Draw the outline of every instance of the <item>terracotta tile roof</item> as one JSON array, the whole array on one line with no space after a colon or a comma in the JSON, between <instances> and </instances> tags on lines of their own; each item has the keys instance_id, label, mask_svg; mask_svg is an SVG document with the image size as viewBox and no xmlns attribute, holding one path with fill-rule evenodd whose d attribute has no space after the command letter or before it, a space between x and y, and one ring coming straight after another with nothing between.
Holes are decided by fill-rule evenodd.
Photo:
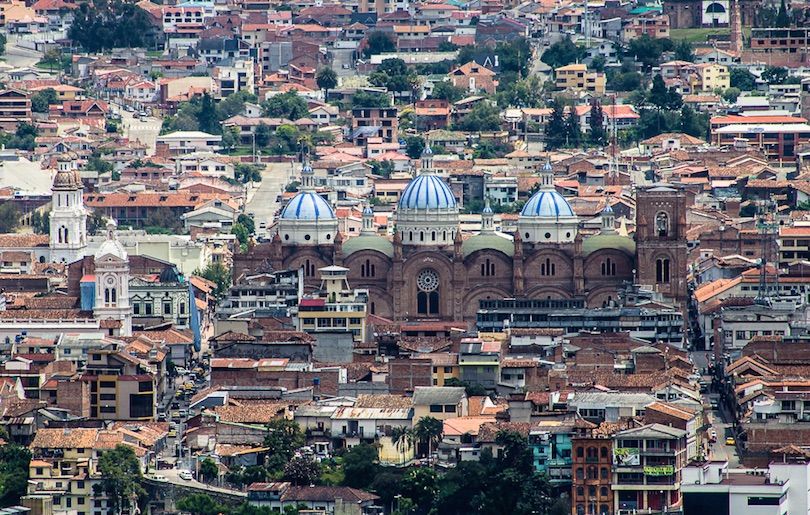
<instances>
[{"instance_id":1,"label":"terracotta tile roof","mask_svg":"<svg viewBox=\"0 0 810 515\"><path fill-rule=\"evenodd\" d=\"M695 411L683 406L676 405L664 402L658 401L646 407L645 410L654 410L679 419L687 421L691 419L695 416Z\"/></svg>"},{"instance_id":2,"label":"terracotta tile roof","mask_svg":"<svg viewBox=\"0 0 810 515\"><path fill-rule=\"evenodd\" d=\"M413 358L420 359L430 359L434 366L449 366L458 365L458 354L452 353L417 353Z\"/></svg>"},{"instance_id":3,"label":"terracotta tile roof","mask_svg":"<svg viewBox=\"0 0 810 515\"><path fill-rule=\"evenodd\" d=\"M212 412L219 416L220 420L224 422L243 423L267 423L275 419L283 417L284 413L288 407L284 404L272 403L251 403L243 405L237 406L234 405L213 407Z\"/></svg>"},{"instance_id":4,"label":"terracotta tile roof","mask_svg":"<svg viewBox=\"0 0 810 515\"><path fill-rule=\"evenodd\" d=\"M371 408L394 409L407 409L413 406L412 398L398 395L392 395L360 394L355 405L356 408Z\"/></svg>"},{"instance_id":5,"label":"terracotta tile roof","mask_svg":"<svg viewBox=\"0 0 810 515\"><path fill-rule=\"evenodd\" d=\"M527 422L491 422L489 423L485 423L480 426L478 436L478 441L485 443L494 443L499 431L513 431L518 433L522 436L527 437L531 428L531 424Z\"/></svg>"},{"instance_id":6,"label":"terracotta tile roof","mask_svg":"<svg viewBox=\"0 0 810 515\"><path fill-rule=\"evenodd\" d=\"M94 193L85 195L85 205L92 208L119 207L188 207L192 208L200 204L221 197L216 194L181 191L174 192L156 192L120 193L98 194Z\"/></svg>"},{"instance_id":7,"label":"terracotta tile roof","mask_svg":"<svg viewBox=\"0 0 810 515\"><path fill-rule=\"evenodd\" d=\"M5 410L2 414L3 416L8 418L24 416L36 410L47 406L47 402L34 399L20 399L9 402L5 408Z\"/></svg>"},{"instance_id":8,"label":"terracotta tile roof","mask_svg":"<svg viewBox=\"0 0 810 515\"><path fill-rule=\"evenodd\" d=\"M70 429L68 428L42 428L37 431L33 441L30 446L32 449L77 448L93 448L99 433L99 429L75 428Z\"/></svg>"},{"instance_id":9,"label":"terracotta tile roof","mask_svg":"<svg viewBox=\"0 0 810 515\"><path fill-rule=\"evenodd\" d=\"M488 423L495 423L496 419L493 417L469 416L471 417L461 417L449 419L443 421L443 434L446 436L458 436L466 434L474 436L479 435L480 425Z\"/></svg>"},{"instance_id":10,"label":"terracotta tile roof","mask_svg":"<svg viewBox=\"0 0 810 515\"><path fill-rule=\"evenodd\" d=\"M0 248L38 247L49 245L49 235L19 234L0 234Z\"/></svg>"}]
</instances>

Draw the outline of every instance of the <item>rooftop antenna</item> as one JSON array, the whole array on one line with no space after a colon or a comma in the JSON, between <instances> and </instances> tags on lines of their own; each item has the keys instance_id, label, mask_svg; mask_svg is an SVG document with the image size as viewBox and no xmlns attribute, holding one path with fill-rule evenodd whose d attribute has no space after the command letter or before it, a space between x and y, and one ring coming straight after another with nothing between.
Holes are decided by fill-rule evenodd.
<instances>
[{"instance_id":1,"label":"rooftop antenna","mask_svg":"<svg viewBox=\"0 0 810 515\"><path fill-rule=\"evenodd\" d=\"M760 271L758 289L758 293L753 302L758 305L771 306L773 297L779 298L778 275L778 260L775 264L775 287L773 293L770 292L768 287L767 268L769 243L772 236L778 232L779 226L776 220L776 204L770 196L767 200L762 201L760 207L756 224L756 228L760 235L761 251L761 256L759 262Z\"/></svg>"}]
</instances>

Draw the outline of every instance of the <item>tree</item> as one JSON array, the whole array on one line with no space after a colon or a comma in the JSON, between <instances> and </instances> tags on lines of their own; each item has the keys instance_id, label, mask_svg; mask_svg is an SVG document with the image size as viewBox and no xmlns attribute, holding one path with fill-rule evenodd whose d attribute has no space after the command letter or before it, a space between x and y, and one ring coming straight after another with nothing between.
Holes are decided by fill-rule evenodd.
<instances>
[{"instance_id":1,"label":"tree","mask_svg":"<svg viewBox=\"0 0 810 515\"><path fill-rule=\"evenodd\" d=\"M481 384L471 384L454 377L451 377L445 380L444 385L448 387L464 387L468 397L481 396L486 396L487 394L486 390ZM480 213L483 208L483 204L476 210L470 212L475 212ZM493 209L498 208L495 205Z\"/></svg>"},{"instance_id":2,"label":"tree","mask_svg":"<svg viewBox=\"0 0 810 515\"><path fill-rule=\"evenodd\" d=\"M412 159L418 159L421 155L425 147L425 141L423 137L417 136L411 136L406 139L406 154Z\"/></svg>"},{"instance_id":3,"label":"tree","mask_svg":"<svg viewBox=\"0 0 810 515\"><path fill-rule=\"evenodd\" d=\"M232 282L232 271L220 262L212 262L207 265L206 268L201 271L195 271L194 275L196 275L213 282L217 285L215 292L216 297L222 296L229 288Z\"/></svg>"},{"instance_id":4,"label":"tree","mask_svg":"<svg viewBox=\"0 0 810 515\"><path fill-rule=\"evenodd\" d=\"M653 79L652 86L647 96L648 102L657 108L658 111L665 110L676 110L680 108L682 104L682 98L674 87L667 88L663 78L659 73Z\"/></svg>"},{"instance_id":5,"label":"tree","mask_svg":"<svg viewBox=\"0 0 810 515\"><path fill-rule=\"evenodd\" d=\"M576 112L576 110L573 105L570 109L565 121L565 128L566 146L571 147L577 147L580 145L582 138L582 134L579 117Z\"/></svg>"},{"instance_id":6,"label":"tree","mask_svg":"<svg viewBox=\"0 0 810 515\"><path fill-rule=\"evenodd\" d=\"M221 127L219 118L214 100L206 90L201 98L199 111L197 115L197 119L199 126L199 130L211 134L217 134L221 133Z\"/></svg>"},{"instance_id":7,"label":"tree","mask_svg":"<svg viewBox=\"0 0 810 515\"><path fill-rule=\"evenodd\" d=\"M56 91L52 88L48 88L40 91L31 96L32 110L33 112L44 113L49 113L49 105L55 105L60 103Z\"/></svg>"},{"instance_id":8,"label":"tree","mask_svg":"<svg viewBox=\"0 0 810 515\"><path fill-rule=\"evenodd\" d=\"M690 42L685 39L681 39L675 46L675 59L678 60L690 62L694 62L695 56L693 48Z\"/></svg>"},{"instance_id":9,"label":"tree","mask_svg":"<svg viewBox=\"0 0 810 515\"><path fill-rule=\"evenodd\" d=\"M697 114L690 106L684 105L681 110L680 123L680 131L695 137L705 138L708 132L709 121L707 117L701 114Z\"/></svg>"},{"instance_id":10,"label":"tree","mask_svg":"<svg viewBox=\"0 0 810 515\"><path fill-rule=\"evenodd\" d=\"M498 104L503 107L514 106L534 108L542 104L543 100L543 87L538 76L533 75L524 79L505 84L497 94Z\"/></svg>"},{"instance_id":11,"label":"tree","mask_svg":"<svg viewBox=\"0 0 810 515\"><path fill-rule=\"evenodd\" d=\"M36 234L50 234L50 214L48 211L40 212L39 210L35 210L32 215L31 224L33 229Z\"/></svg>"},{"instance_id":12,"label":"tree","mask_svg":"<svg viewBox=\"0 0 810 515\"><path fill-rule=\"evenodd\" d=\"M26 448L13 443L9 443L0 448L0 507L4 507L18 505L21 497L27 494L29 464L31 459L31 452Z\"/></svg>"},{"instance_id":13,"label":"tree","mask_svg":"<svg viewBox=\"0 0 810 515\"><path fill-rule=\"evenodd\" d=\"M5 35L0 34L0 54L4 54L7 41L7 39Z\"/></svg>"},{"instance_id":14,"label":"tree","mask_svg":"<svg viewBox=\"0 0 810 515\"><path fill-rule=\"evenodd\" d=\"M774 66L767 66L763 71L760 76L761 79L769 84L773 85L780 84L784 83L788 76L788 72L787 68Z\"/></svg>"},{"instance_id":15,"label":"tree","mask_svg":"<svg viewBox=\"0 0 810 515\"><path fill-rule=\"evenodd\" d=\"M541 61L555 69L564 66L574 63L583 58L585 53L584 49L573 43L573 41L566 35L564 38L549 46L544 52L541 57Z\"/></svg>"},{"instance_id":16,"label":"tree","mask_svg":"<svg viewBox=\"0 0 810 515\"><path fill-rule=\"evenodd\" d=\"M217 106L218 116L219 120L224 120L236 115L243 113L245 110L245 103L248 102L255 103L258 99L257 95L247 90L242 90L232 94L219 102Z\"/></svg>"},{"instance_id":17,"label":"tree","mask_svg":"<svg viewBox=\"0 0 810 515\"><path fill-rule=\"evenodd\" d=\"M394 52L396 51L396 46L393 40L385 33L377 31L370 34L367 38L367 45L363 52L364 56L368 59L371 55L375 55L383 53Z\"/></svg>"},{"instance_id":18,"label":"tree","mask_svg":"<svg viewBox=\"0 0 810 515\"><path fill-rule=\"evenodd\" d=\"M379 457L377 449L371 445L363 443L351 448L343 457L343 465L345 476L344 485L357 488L365 488L372 483L377 474L379 466Z\"/></svg>"},{"instance_id":19,"label":"tree","mask_svg":"<svg viewBox=\"0 0 810 515\"><path fill-rule=\"evenodd\" d=\"M177 509L190 513L193 515L217 515L221 513L229 513L228 507L218 504L209 496L205 494L192 494L177 501Z\"/></svg>"},{"instance_id":20,"label":"tree","mask_svg":"<svg viewBox=\"0 0 810 515\"><path fill-rule=\"evenodd\" d=\"M393 162L389 160L383 161L371 160L366 162L372 167L372 174L380 176L384 178L389 178L391 174L395 171L395 166Z\"/></svg>"},{"instance_id":21,"label":"tree","mask_svg":"<svg viewBox=\"0 0 810 515\"><path fill-rule=\"evenodd\" d=\"M370 91L359 90L352 96L352 104L354 107L358 107L381 108L390 107L391 103L389 96L385 93Z\"/></svg>"},{"instance_id":22,"label":"tree","mask_svg":"<svg viewBox=\"0 0 810 515\"><path fill-rule=\"evenodd\" d=\"M312 459L300 456L295 456L284 465L283 471L284 475L284 480L291 481L296 485L306 485L313 484L321 477L321 469L320 464Z\"/></svg>"},{"instance_id":23,"label":"tree","mask_svg":"<svg viewBox=\"0 0 810 515\"><path fill-rule=\"evenodd\" d=\"M86 218L86 230L89 235L95 235L99 233L99 230L106 228L107 220L104 216L100 211L94 211Z\"/></svg>"},{"instance_id":24,"label":"tree","mask_svg":"<svg viewBox=\"0 0 810 515\"><path fill-rule=\"evenodd\" d=\"M249 234L255 233L255 223L253 219L249 216L244 213L240 213L236 221L243 226L248 230Z\"/></svg>"},{"instance_id":25,"label":"tree","mask_svg":"<svg viewBox=\"0 0 810 515\"><path fill-rule=\"evenodd\" d=\"M431 98L447 100L448 102L453 103L463 98L467 94L465 89L455 86L451 81L442 81L435 84L431 94Z\"/></svg>"},{"instance_id":26,"label":"tree","mask_svg":"<svg viewBox=\"0 0 810 515\"><path fill-rule=\"evenodd\" d=\"M420 513L428 513L435 500L438 491L437 482L437 476L435 471L428 468L417 468L408 471L402 481L402 495L406 498L411 499Z\"/></svg>"},{"instance_id":27,"label":"tree","mask_svg":"<svg viewBox=\"0 0 810 515\"><path fill-rule=\"evenodd\" d=\"M395 446L402 456L402 462L404 462L404 453L413 446L415 436L413 432L410 428L402 427L393 427L391 437L391 443Z\"/></svg>"},{"instance_id":28,"label":"tree","mask_svg":"<svg viewBox=\"0 0 810 515\"><path fill-rule=\"evenodd\" d=\"M730 86L737 88L742 91L751 91L756 89L756 77L745 68L731 68L729 73L730 79Z\"/></svg>"},{"instance_id":29,"label":"tree","mask_svg":"<svg viewBox=\"0 0 810 515\"><path fill-rule=\"evenodd\" d=\"M730 87L725 90L721 93L722 97L728 102L735 103L741 92L738 88L734 87Z\"/></svg>"},{"instance_id":30,"label":"tree","mask_svg":"<svg viewBox=\"0 0 810 515\"><path fill-rule=\"evenodd\" d=\"M588 136L590 143L597 146L602 146L606 144L607 136L604 126L604 113L601 104L598 100L594 99L591 103L591 108L589 120L589 129Z\"/></svg>"},{"instance_id":31,"label":"tree","mask_svg":"<svg viewBox=\"0 0 810 515\"><path fill-rule=\"evenodd\" d=\"M337 74L331 67L325 66L319 70L316 79L316 81L319 88L324 90L324 100L328 100L328 93L330 89L334 89L338 83Z\"/></svg>"},{"instance_id":32,"label":"tree","mask_svg":"<svg viewBox=\"0 0 810 515\"><path fill-rule=\"evenodd\" d=\"M68 32L68 38L89 53L95 53L116 48L150 48L154 46L151 36L151 22L148 13L133 2L101 2L92 4L81 4L78 9L74 9L72 13L74 20Z\"/></svg>"},{"instance_id":33,"label":"tree","mask_svg":"<svg viewBox=\"0 0 810 515\"><path fill-rule=\"evenodd\" d=\"M495 131L501 128L502 122L500 116L501 110L495 106L486 101L482 101L475 104L469 113L465 115L460 124L462 130L474 132L482 132Z\"/></svg>"},{"instance_id":34,"label":"tree","mask_svg":"<svg viewBox=\"0 0 810 515\"><path fill-rule=\"evenodd\" d=\"M0 233L12 233L16 231L19 226L21 214L19 210L12 203L6 203L1 205L0 206Z\"/></svg>"},{"instance_id":35,"label":"tree","mask_svg":"<svg viewBox=\"0 0 810 515\"><path fill-rule=\"evenodd\" d=\"M565 144L565 139L566 127L564 115L564 108L561 102L555 98L551 103L552 112L545 127L545 146L547 150L555 150L561 147Z\"/></svg>"},{"instance_id":36,"label":"tree","mask_svg":"<svg viewBox=\"0 0 810 515\"><path fill-rule=\"evenodd\" d=\"M218 468L217 464L213 460L209 458L204 458L200 463L200 467L199 472L204 481L211 482L217 479L218 473Z\"/></svg>"},{"instance_id":37,"label":"tree","mask_svg":"<svg viewBox=\"0 0 810 515\"><path fill-rule=\"evenodd\" d=\"M243 183L251 182L261 182L262 179L260 167L256 165L241 163L237 163L234 168L234 175L237 180Z\"/></svg>"},{"instance_id":38,"label":"tree","mask_svg":"<svg viewBox=\"0 0 810 515\"><path fill-rule=\"evenodd\" d=\"M663 52L673 50L674 46L671 40L667 39L657 39L651 37L645 33L639 37L629 40L628 53L634 57L641 65L644 70L648 71L654 66L660 63L661 56Z\"/></svg>"},{"instance_id":39,"label":"tree","mask_svg":"<svg viewBox=\"0 0 810 515\"><path fill-rule=\"evenodd\" d=\"M182 232L182 227L181 222L169 208L164 207L160 207L150 213L144 223L144 228L148 230L148 228L157 228L169 231L169 234L173 233L177 234Z\"/></svg>"},{"instance_id":40,"label":"tree","mask_svg":"<svg viewBox=\"0 0 810 515\"><path fill-rule=\"evenodd\" d=\"M589 68L598 73L603 73L605 69L607 62L604 56L599 54L593 58L590 63Z\"/></svg>"},{"instance_id":41,"label":"tree","mask_svg":"<svg viewBox=\"0 0 810 515\"><path fill-rule=\"evenodd\" d=\"M441 421L433 417L427 416L421 418L417 423L414 430L416 437L423 443L428 445L428 458L432 460L432 450L435 444L437 446L443 433L443 425Z\"/></svg>"},{"instance_id":42,"label":"tree","mask_svg":"<svg viewBox=\"0 0 810 515\"><path fill-rule=\"evenodd\" d=\"M240 244L241 250L246 251L248 242L250 238L250 233L245 226L238 222L232 224L231 233L235 235Z\"/></svg>"},{"instance_id":43,"label":"tree","mask_svg":"<svg viewBox=\"0 0 810 515\"><path fill-rule=\"evenodd\" d=\"M140 484L142 477L139 461L132 446L119 444L113 449L102 453L98 460L97 468L101 479L96 486L100 492L106 495L113 512L120 515L130 505L131 499L145 500L146 492Z\"/></svg>"},{"instance_id":44,"label":"tree","mask_svg":"<svg viewBox=\"0 0 810 515\"><path fill-rule=\"evenodd\" d=\"M780 6L778 11L774 25L775 27L784 28L789 27L790 23L789 15L788 14L785 0L781 0Z\"/></svg>"},{"instance_id":45,"label":"tree","mask_svg":"<svg viewBox=\"0 0 810 515\"><path fill-rule=\"evenodd\" d=\"M268 434L265 436L263 445L270 448L269 460L270 464L269 468L271 472L283 470L285 463L289 461L294 455L296 450L305 445L306 441L299 424L291 420L283 419L275 419L267 424Z\"/></svg>"},{"instance_id":46,"label":"tree","mask_svg":"<svg viewBox=\"0 0 810 515\"><path fill-rule=\"evenodd\" d=\"M309 114L308 108L305 100L293 90L287 92L278 94L271 97L262 103L263 116L285 118L294 121L304 117Z\"/></svg>"}]
</instances>

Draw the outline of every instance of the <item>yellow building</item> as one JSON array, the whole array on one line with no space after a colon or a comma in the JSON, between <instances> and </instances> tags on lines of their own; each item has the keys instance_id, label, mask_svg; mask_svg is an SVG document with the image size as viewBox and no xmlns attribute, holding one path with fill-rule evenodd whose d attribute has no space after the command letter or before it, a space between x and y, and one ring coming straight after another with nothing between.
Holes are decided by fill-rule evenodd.
<instances>
[{"instance_id":1,"label":"yellow building","mask_svg":"<svg viewBox=\"0 0 810 515\"><path fill-rule=\"evenodd\" d=\"M469 415L469 403L464 387L421 387L417 386L414 390L413 397L413 420L416 425L423 417L431 417L440 420L445 420Z\"/></svg>"},{"instance_id":2,"label":"yellow building","mask_svg":"<svg viewBox=\"0 0 810 515\"><path fill-rule=\"evenodd\" d=\"M448 353L429 353L425 354L418 354L415 358L422 359L430 359L432 363L432 382L433 386L445 386L445 381L451 378L460 379L460 375L458 361L458 354Z\"/></svg>"},{"instance_id":3,"label":"yellow building","mask_svg":"<svg viewBox=\"0 0 810 515\"><path fill-rule=\"evenodd\" d=\"M366 342L366 322L368 290L350 290L347 278L349 269L337 266L330 266L319 269L322 279L322 285L319 293L302 298L299 302L298 311L296 319L297 330L315 333L322 331L331 332L347 331L352 333L355 342Z\"/></svg>"},{"instance_id":4,"label":"yellow building","mask_svg":"<svg viewBox=\"0 0 810 515\"><path fill-rule=\"evenodd\" d=\"M557 89L562 90L567 90L586 91L592 93L597 96L604 96L606 87L606 78L603 73L589 72L585 64L573 64L561 67L555 69L555 84Z\"/></svg>"},{"instance_id":5,"label":"yellow building","mask_svg":"<svg viewBox=\"0 0 810 515\"><path fill-rule=\"evenodd\" d=\"M692 92L702 91L705 92L712 92L718 89L724 90L730 87L730 75L727 67L716 63L697 64L695 67L697 74L697 81L693 82Z\"/></svg>"}]
</instances>

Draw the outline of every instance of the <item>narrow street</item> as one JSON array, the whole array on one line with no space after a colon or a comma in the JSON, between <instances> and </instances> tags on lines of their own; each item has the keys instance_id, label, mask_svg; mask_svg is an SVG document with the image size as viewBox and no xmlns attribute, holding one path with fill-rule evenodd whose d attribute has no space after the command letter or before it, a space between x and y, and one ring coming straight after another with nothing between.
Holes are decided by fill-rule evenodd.
<instances>
[{"instance_id":1,"label":"narrow street","mask_svg":"<svg viewBox=\"0 0 810 515\"><path fill-rule=\"evenodd\" d=\"M276 211L280 209L279 197L283 195L286 185L293 180L290 176L297 177L299 173L300 163L268 163L262 171L262 181L256 185L248 194L248 200L246 212L253 215L257 235L267 235L266 230L259 228L263 222L268 228L273 223Z\"/></svg>"}]
</instances>

